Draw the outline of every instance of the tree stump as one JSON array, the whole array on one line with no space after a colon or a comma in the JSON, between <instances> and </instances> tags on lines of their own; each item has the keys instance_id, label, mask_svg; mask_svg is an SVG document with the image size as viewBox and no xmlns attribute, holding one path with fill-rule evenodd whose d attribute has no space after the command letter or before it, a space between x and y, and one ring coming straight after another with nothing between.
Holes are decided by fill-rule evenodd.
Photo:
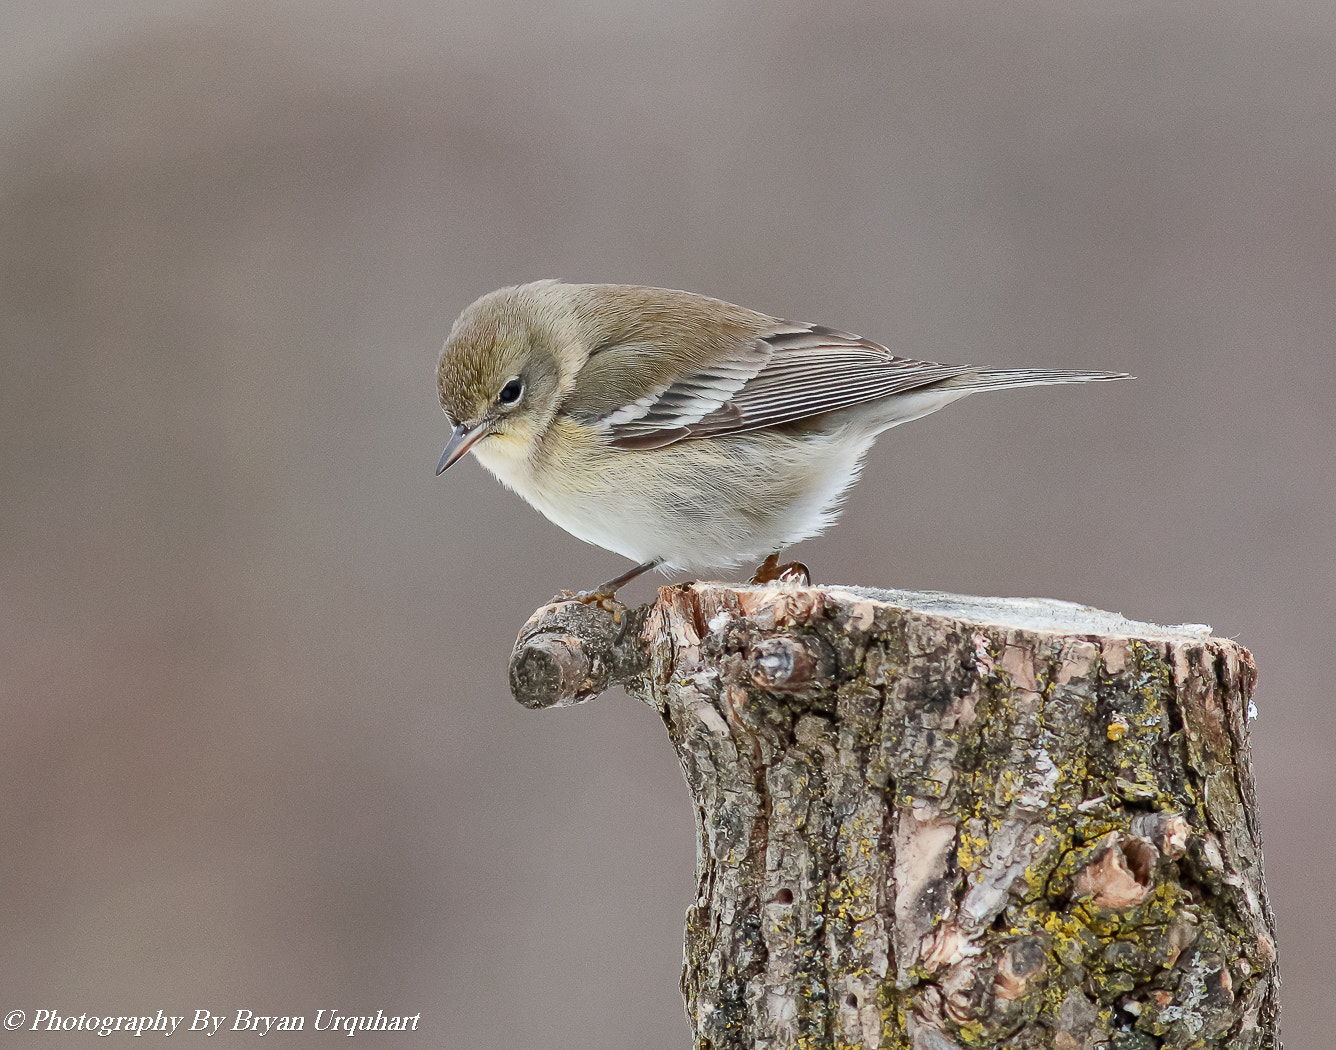
<instances>
[{"instance_id":1,"label":"tree stump","mask_svg":"<svg viewBox=\"0 0 1336 1050\"><path fill-rule=\"evenodd\" d=\"M851 588L693 584L661 588L657 602L616 616L596 607L561 601L538 610L520 633L509 671L516 699L533 708L578 703L617 683L659 711L682 764L697 814L697 888L687 917L682 988L697 1050L816 1047L952 1050L956 1048L1270 1048L1280 1046L1274 920L1266 894L1247 730L1256 667L1246 649L1199 626L1161 627L1066 603Z\"/></svg>"}]
</instances>

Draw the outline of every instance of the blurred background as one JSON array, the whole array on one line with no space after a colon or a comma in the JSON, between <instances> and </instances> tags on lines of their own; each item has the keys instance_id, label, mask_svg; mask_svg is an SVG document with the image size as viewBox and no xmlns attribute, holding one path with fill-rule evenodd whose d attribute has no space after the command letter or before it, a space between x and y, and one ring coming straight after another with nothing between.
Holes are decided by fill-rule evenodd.
<instances>
[{"instance_id":1,"label":"blurred background","mask_svg":"<svg viewBox=\"0 0 1336 1050\"><path fill-rule=\"evenodd\" d=\"M211 0L48 0L0 7L0 967L5 1009L114 1013L422 1013L417 1036L362 1038L378 1045L601 1050L687 1046L678 982L683 915L693 892L694 833L688 796L657 717L619 693L578 709L530 714L510 700L504 670L516 629L558 588L592 586L626 565L552 527L468 460L438 480L432 473L448 430L434 395L434 360L454 315L488 289L541 276L676 286L868 335L907 355L985 365L1125 369L1136 383L1014 392L972 400L885 436L833 534L795 549L820 581L1071 599L1158 622L1203 621L1252 648L1261 669L1253 736L1270 888L1278 918L1287 1042L1318 1047L1335 1025L1332 894L1335 718L1328 656L1335 555L1336 7L1315 1L1274 3L622 2ZM5 1045L52 1047L62 1037L27 1035ZM647 601L655 583L640 581L622 597Z\"/></svg>"}]
</instances>

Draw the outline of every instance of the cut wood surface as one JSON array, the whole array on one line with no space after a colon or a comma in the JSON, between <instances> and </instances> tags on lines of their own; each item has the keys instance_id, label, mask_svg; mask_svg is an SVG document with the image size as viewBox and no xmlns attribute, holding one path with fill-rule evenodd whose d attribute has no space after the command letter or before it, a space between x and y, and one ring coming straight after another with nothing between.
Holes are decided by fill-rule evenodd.
<instances>
[{"instance_id":1,"label":"cut wood surface","mask_svg":"<svg viewBox=\"0 0 1336 1050\"><path fill-rule=\"evenodd\" d=\"M1278 1048L1278 972L1271 910L1266 895L1247 732L1255 667L1247 650L1199 625L1158 626L1063 602L834 587L700 585L663 587L656 602L618 614L568 601L540 608L520 632L509 672L515 697L531 708L577 703L619 683L660 713L681 762L698 814L697 886L687 917L683 990L697 1050L785 1047L952 1048Z\"/></svg>"}]
</instances>

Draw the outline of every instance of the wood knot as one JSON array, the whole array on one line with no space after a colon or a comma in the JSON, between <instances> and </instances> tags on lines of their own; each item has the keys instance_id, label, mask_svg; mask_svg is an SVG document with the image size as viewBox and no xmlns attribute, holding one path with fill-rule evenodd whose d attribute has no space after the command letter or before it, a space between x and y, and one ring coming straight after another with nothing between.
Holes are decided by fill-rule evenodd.
<instances>
[{"instance_id":1,"label":"wood knot","mask_svg":"<svg viewBox=\"0 0 1336 1050\"><path fill-rule=\"evenodd\" d=\"M1183 815L1175 811L1157 811L1152 813L1138 815L1131 821L1131 832L1155 845L1163 855L1172 860L1180 859L1186 854L1191 836L1191 827Z\"/></svg>"},{"instance_id":2,"label":"wood knot","mask_svg":"<svg viewBox=\"0 0 1336 1050\"><path fill-rule=\"evenodd\" d=\"M1033 981L1043 973L1047 962L1048 941L1042 935L1030 935L1011 942L1003 953L999 963L994 983L994 993L998 999L1008 1002L1022 998L1029 992Z\"/></svg>"},{"instance_id":3,"label":"wood knot","mask_svg":"<svg viewBox=\"0 0 1336 1050\"><path fill-rule=\"evenodd\" d=\"M812 686L825 684L834 672L834 658L828 647L816 636L801 637L787 634L763 638L752 650L749 663L750 676L757 686L774 692L798 692Z\"/></svg>"},{"instance_id":4,"label":"wood knot","mask_svg":"<svg viewBox=\"0 0 1336 1050\"><path fill-rule=\"evenodd\" d=\"M1102 848L1094 860L1079 872L1074 884L1077 897L1091 898L1097 906L1115 908L1130 907L1141 903L1150 893L1159 856L1157 848L1146 839L1133 835L1119 836L1117 832L1111 832L1102 843Z\"/></svg>"}]
</instances>

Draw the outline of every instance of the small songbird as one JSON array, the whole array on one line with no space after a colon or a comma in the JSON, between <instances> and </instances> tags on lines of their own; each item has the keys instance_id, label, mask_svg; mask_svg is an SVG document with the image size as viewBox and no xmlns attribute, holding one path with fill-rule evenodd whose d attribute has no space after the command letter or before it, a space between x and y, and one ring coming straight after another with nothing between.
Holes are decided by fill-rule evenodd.
<instances>
[{"instance_id":1,"label":"small songbird","mask_svg":"<svg viewBox=\"0 0 1336 1050\"><path fill-rule=\"evenodd\" d=\"M454 427L438 466L438 475L471 450L499 480L572 535L636 561L635 568L579 597L588 601L609 600L618 587L649 569L703 569L763 558L773 572L776 552L825 530L837 516L843 495L856 480L866 453L879 433L981 390L1127 378L1122 372L988 369L907 359L870 340L817 325L790 322L690 292L613 284L568 284L545 280L494 291L477 300L458 317L440 355L437 378L441 404Z\"/></svg>"}]
</instances>

